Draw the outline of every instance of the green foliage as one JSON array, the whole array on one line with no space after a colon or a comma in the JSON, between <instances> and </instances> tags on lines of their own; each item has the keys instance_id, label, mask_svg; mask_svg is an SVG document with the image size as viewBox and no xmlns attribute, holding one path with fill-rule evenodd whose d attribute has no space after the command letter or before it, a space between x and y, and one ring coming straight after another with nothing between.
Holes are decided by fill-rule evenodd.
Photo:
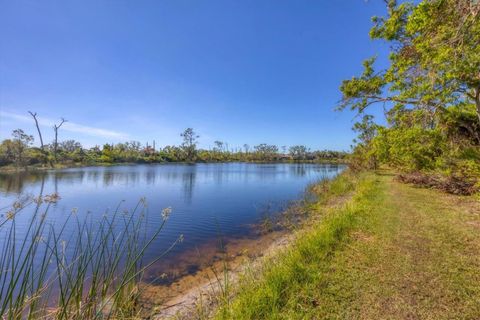
<instances>
[{"instance_id":1,"label":"green foliage","mask_svg":"<svg viewBox=\"0 0 480 320\"><path fill-rule=\"evenodd\" d=\"M33 147L34 148L29 148L27 151L27 156L29 160L29 164L32 165L45 163L48 161L48 157L46 153L39 148Z\"/></svg>"},{"instance_id":2,"label":"green foliage","mask_svg":"<svg viewBox=\"0 0 480 320\"><path fill-rule=\"evenodd\" d=\"M457 107L451 107L446 109L445 112L441 113L438 125L451 141L455 141L458 144L470 141L473 144L480 144L480 124L477 120L475 108L474 104L462 104Z\"/></svg>"},{"instance_id":3,"label":"green foliage","mask_svg":"<svg viewBox=\"0 0 480 320\"><path fill-rule=\"evenodd\" d=\"M423 0L417 4L406 2L399 4L393 0L387 2L387 17L373 17L374 25L370 33L371 38L387 41L390 45L389 66L383 70L374 71L375 57L365 60L363 74L343 82L341 86L342 98L339 109L349 108L363 114L370 105L381 104L389 121L386 127L376 125L368 114L353 127L360 135L351 158L352 168L376 168L378 164L385 164L406 171L427 171L436 170L449 175L477 175L480 170L479 158L480 150L480 68L480 3L468 0Z\"/></svg>"},{"instance_id":4,"label":"green foliage","mask_svg":"<svg viewBox=\"0 0 480 320\"><path fill-rule=\"evenodd\" d=\"M389 130L383 130L383 134L376 137L373 143L375 148L378 152L384 162L397 167L408 171L417 170L430 170L435 168L437 158L442 155L445 145L444 137L439 129L428 130L416 127L410 128L401 128Z\"/></svg>"},{"instance_id":5,"label":"green foliage","mask_svg":"<svg viewBox=\"0 0 480 320\"><path fill-rule=\"evenodd\" d=\"M409 3L403 3L397 6L396 1L388 1L388 17L373 17L374 26L370 33L371 38L385 40L391 43L390 66L386 69L375 72L373 68L374 58L369 59L364 62L365 71L362 75L343 82L341 88L343 96L340 109L347 107L361 112L370 105L378 103L389 103L440 112L448 106L455 106L461 103L474 103L477 108L477 116L480 120L480 58L480 21L479 16L480 4L469 0L425 0L416 5Z\"/></svg>"},{"instance_id":6,"label":"green foliage","mask_svg":"<svg viewBox=\"0 0 480 320\"><path fill-rule=\"evenodd\" d=\"M309 152L309 150L306 146L302 145L296 145L289 148L289 153L291 157L295 160L306 160Z\"/></svg>"},{"instance_id":7,"label":"green foliage","mask_svg":"<svg viewBox=\"0 0 480 320\"><path fill-rule=\"evenodd\" d=\"M340 151L324 150L311 151L305 146L299 145L289 148L290 154L280 153L277 146L263 143L255 146L251 150L248 145L244 145L242 149L229 149L227 142L215 141L212 149L197 149L199 136L189 127L181 135L184 141L181 146L167 146L157 150L148 144L144 146L139 142L135 141L113 144L105 144L101 147L97 146L87 149L74 139L57 143L56 156L55 160L55 143L45 145L44 150L31 146L31 136L22 136L23 140L13 139L4 140L0 145L0 166L11 165L43 165L56 163L62 165L89 164L138 163L185 162L215 162L248 161L264 162L277 161L311 161L340 162L344 161L348 153ZM22 156L19 163L19 149ZM285 153L286 147L282 147Z\"/></svg>"},{"instance_id":8,"label":"green foliage","mask_svg":"<svg viewBox=\"0 0 480 320\"><path fill-rule=\"evenodd\" d=\"M197 140L200 137L193 130L192 128L188 128L180 135L183 139L183 143L182 143L181 147L184 153L184 157L186 161L190 161L191 162L196 160L197 152L196 148L198 143Z\"/></svg>"},{"instance_id":9,"label":"green foliage","mask_svg":"<svg viewBox=\"0 0 480 320\"><path fill-rule=\"evenodd\" d=\"M113 163L114 161L114 147L108 144L103 145L102 154L100 157L100 162L109 163Z\"/></svg>"},{"instance_id":10,"label":"green foliage","mask_svg":"<svg viewBox=\"0 0 480 320\"><path fill-rule=\"evenodd\" d=\"M385 79L380 75L374 74L373 67L373 63L375 62L375 58L371 58L363 62L364 68L364 73L359 77L353 77L352 79L343 81L340 89L343 95L343 99L338 109L343 109L349 105L353 111L356 109L361 112L371 104L382 100L381 96L383 87L385 86Z\"/></svg>"},{"instance_id":11,"label":"green foliage","mask_svg":"<svg viewBox=\"0 0 480 320\"><path fill-rule=\"evenodd\" d=\"M273 161L277 159L278 153L278 147L274 145L269 145L264 143L254 146L255 153L254 151L255 159L255 160L266 161Z\"/></svg>"},{"instance_id":12,"label":"green foliage","mask_svg":"<svg viewBox=\"0 0 480 320\"><path fill-rule=\"evenodd\" d=\"M26 134L22 129L17 129L12 132L12 139L8 139L4 140L0 146L0 164L4 165L9 164L14 164L18 167L27 165L29 160L28 156L28 149L33 142L33 136Z\"/></svg>"},{"instance_id":13,"label":"green foliage","mask_svg":"<svg viewBox=\"0 0 480 320\"><path fill-rule=\"evenodd\" d=\"M418 117L418 112L407 112L409 115L398 115L393 124L388 127L379 126L372 123L368 126L366 122L356 124L355 128L359 131L359 140L351 157L351 166L358 169L365 168L375 168L381 164L387 165L407 172L416 171L429 171L436 170L449 175L478 175L480 164L479 160L480 148L476 139L472 139L471 132L461 125L469 115L460 114L457 108L454 113L438 119L436 125L431 128L426 128L419 122L413 122Z\"/></svg>"}]
</instances>

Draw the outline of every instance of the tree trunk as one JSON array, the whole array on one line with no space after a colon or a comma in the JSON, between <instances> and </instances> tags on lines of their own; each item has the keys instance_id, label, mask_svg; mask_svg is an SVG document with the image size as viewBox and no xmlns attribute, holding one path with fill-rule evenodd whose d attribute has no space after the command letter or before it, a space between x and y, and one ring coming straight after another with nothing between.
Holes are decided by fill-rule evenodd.
<instances>
[{"instance_id":1,"label":"tree trunk","mask_svg":"<svg viewBox=\"0 0 480 320\"><path fill-rule=\"evenodd\" d=\"M36 115L37 117L37 113L33 113L30 111L28 111L30 115L34 118L35 123L38 133L41 145L41 149L43 152L44 148L43 139L42 137L41 130L40 130L38 121Z\"/></svg>"},{"instance_id":2,"label":"tree trunk","mask_svg":"<svg viewBox=\"0 0 480 320\"><path fill-rule=\"evenodd\" d=\"M480 87L478 87L475 91L475 99L477 114L479 122L479 128L480 126Z\"/></svg>"},{"instance_id":3,"label":"tree trunk","mask_svg":"<svg viewBox=\"0 0 480 320\"><path fill-rule=\"evenodd\" d=\"M56 127L54 127L55 134L54 145L54 160L56 164L57 160L57 151L58 141L57 143L58 139L58 128Z\"/></svg>"},{"instance_id":4,"label":"tree trunk","mask_svg":"<svg viewBox=\"0 0 480 320\"><path fill-rule=\"evenodd\" d=\"M61 118L61 121L59 125L55 125L53 126L55 134L54 145L54 159L55 163L57 163L57 159L58 141L58 129L68 120L66 120L63 118Z\"/></svg>"}]
</instances>

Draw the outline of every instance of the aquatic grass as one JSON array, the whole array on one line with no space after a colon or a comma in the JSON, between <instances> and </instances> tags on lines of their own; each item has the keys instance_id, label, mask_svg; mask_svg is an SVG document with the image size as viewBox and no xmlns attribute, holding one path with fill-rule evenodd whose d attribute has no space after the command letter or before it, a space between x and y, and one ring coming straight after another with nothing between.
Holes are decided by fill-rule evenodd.
<instances>
[{"instance_id":1,"label":"aquatic grass","mask_svg":"<svg viewBox=\"0 0 480 320\"><path fill-rule=\"evenodd\" d=\"M143 259L145 252L162 231L171 211L170 207L161 212L163 222L151 232L147 232L147 202L142 198L131 212L122 212L120 203L112 213L105 212L98 220L91 215L84 217L79 217L77 210L73 210L61 225L56 226L47 220L49 207L60 199L56 194L32 200L21 205L15 204L0 223L0 234L2 242L0 249L0 318L5 319L128 319L137 318L141 311L140 302L141 296L138 287L145 270L167 254L183 237L179 237L162 253L145 265ZM31 205L35 205L35 209L23 232L17 224L17 215Z\"/></svg>"},{"instance_id":2,"label":"aquatic grass","mask_svg":"<svg viewBox=\"0 0 480 320\"><path fill-rule=\"evenodd\" d=\"M359 175L353 175L348 170L335 177L323 176L307 185L304 190L300 199L289 202L285 209L279 214L277 214L275 224L283 228L291 230L297 230L303 228L302 223L306 221L308 222L308 218L312 213L317 214L325 209L326 205L333 200L338 201L347 196L353 191L358 180L361 179ZM262 221L262 225L270 221L266 222Z\"/></svg>"}]
</instances>

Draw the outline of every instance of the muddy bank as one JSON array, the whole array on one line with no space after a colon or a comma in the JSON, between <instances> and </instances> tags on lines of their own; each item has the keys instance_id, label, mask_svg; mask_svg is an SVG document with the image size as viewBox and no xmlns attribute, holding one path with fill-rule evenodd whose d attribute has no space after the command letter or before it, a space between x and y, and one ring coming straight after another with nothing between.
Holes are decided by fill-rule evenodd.
<instances>
[{"instance_id":1,"label":"muddy bank","mask_svg":"<svg viewBox=\"0 0 480 320\"><path fill-rule=\"evenodd\" d=\"M225 286L233 285L241 272L254 261L287 244L292 234L285 230L280 230L262 234L254 238L227 239L222 245L218 240L204 244L196 249L183 253L174 260L157 266L149 271L145 276L145 282L141 285L142 297L142 307L145 311L143 317L153 319L163 319L173 317L177 318L190 319L197 317L201 313L212 308L208 307L213 305ZM170 265L169 272L158 272L164 269L166 264Z\"/></svg>"},{"instance_id":2,"label":"muddy bank","mask_svg":"<svg viewBox=\"0 0 480 320\"><path fill-rule=\"evenodd\" d=\"M294 242L297 232L285 227L281 229L262 234L255 238L232 239L222 248L205 245L204 251L199 249L197 253L198 261L204 261L205 265L201 263L196 271L181 277L167 285L144 285L142 289L145 298L143 307L150 312L148 316L149 319L206 319L224 299L230 298L238 281L245 272L258 272L265 260L274 256ZM352 196L352 192L347 191L343 194L338 196L330 196L324 201L317 202L322 190L313 190L311 202L304 202L300 201L293 204L283 213L278 223L282 224L286 221L294 222L299 229L303 230L319 223L330 210L342 207ZM187 253L177 266L177 270L188 269L191 259ZM230 287L225 294L225 286ZM310 206L313 202L316 202L316 206ZM227 277L223 277L225 269ZM191 270L197 269L190 266Z\"/></svg>"},{"instance_id":3,"label":"muddy bank","mask_svg":"<svg viewBox=\"0 0 480 320\"><path fill-rule=\"evenodd\" d=\"M143 312L142 317L149 319L192 319L201 318L212 311L225 294L225 287L235 287L238 277L250 267L254 268L263 261L263 257L269 256L286 246L294 237L292 230L299 226L308 215L307 203L315 198L308 190L303 199L291 201L283 210L272 215L260 223L251 226L251 233L241 238L226 237L214 239L199 246L158 263L146 273L141 288L142 295L141 304Z\"/></svg>"}]
</instances>

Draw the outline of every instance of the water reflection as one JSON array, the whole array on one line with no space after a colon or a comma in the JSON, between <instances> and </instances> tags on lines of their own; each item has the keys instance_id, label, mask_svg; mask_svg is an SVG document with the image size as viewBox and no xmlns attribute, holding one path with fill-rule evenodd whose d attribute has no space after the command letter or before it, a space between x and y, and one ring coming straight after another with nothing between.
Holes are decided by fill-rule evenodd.
<instances>
[{"instance_id":1,"label":"water reflection","mask_svg":"<svg viewBox=\"0 0 480 320\"><path fill-rule=\"evenodd\" d=\"M60 188L67 188L71 186L80 184L93 185L103 188L107 188L122 185L132 187L139 185L157 185L160 181L173 182L182 181L185 199L191 201L195 187L197 172L198 168L203 180L212 179L216 185L220 185L231 180L242 180L246 182L256 180L274 181L286 176L303 177L313 174L320 177L332 175L342 170L344 166L333 164L322 165L300 164L240 164L232 170L232 164L211 164L202 166L198 165L171 165L176 168L164 165L109 167L95 167L60 170L25 172L9 174L0 174L0 192L7 194L22 194L28 189L42 184L42 188L47 183L54 186L55 192L61 192Z\"/></svg>"},{"instance_id":2,"label":"water reflection","mask_svg":"<svg viewBox=\"0 0 480 320\"><path fill-rule=\"evenodd\" d=\"M195 181L196 175L195 170L193 165L192 167L192 171L183 173L182 178L183 183L183 187L185 202L191 204L193 196L193 192L195 185Z\"/></svg>"},{"instance_id":3,"label":"water reflection","mask_svg":"<svg viewBox=\"0 0 480 320\"><path fill-rule=\"evenodd\" d=\"M41 172L36 172L32 173L28 172L23 172L15 174L0 174L0 191L6 193L13 193L17 194L22 193L24 188L25 184L38 184L36 183L44 184L45 180L45 173Z\"/></svg>"},{"instance_id":4,"label":"water reflection","mask_svg":"<svg viewBox=\"0 0 480 320\"><path fill-rule=\"evenodd\" d=\"M64 221L73 208L78 208L80 217L90 211L93 216L100 216L110 208L114 208L124 199L121 210L133 208L140 198L146 197L148 201L149 222L153 227L162 221L160 213L163 208L172 206L173 212L161 236L152 248L152 257L181 234L185 235L185 242L173 251L177 253L209 240L216 238L219 225L223 234L241 236L251 232L249 226L261 220L266 204L270 211L280 210L287 201L298 198L307 184L325 177L331 177L343 170L343 166L323 164L266 164L222 163L188 165L184 164L119 166L105 167L91 167L0 175L0 214L5 214L3 208L26 195L37 196L58 193L62 199L49 212L50 220L59 222ZM33 214L33 210L22 213L27 217L23 220L27 226L28 215Z\"/></svg>"}]
</instances>

